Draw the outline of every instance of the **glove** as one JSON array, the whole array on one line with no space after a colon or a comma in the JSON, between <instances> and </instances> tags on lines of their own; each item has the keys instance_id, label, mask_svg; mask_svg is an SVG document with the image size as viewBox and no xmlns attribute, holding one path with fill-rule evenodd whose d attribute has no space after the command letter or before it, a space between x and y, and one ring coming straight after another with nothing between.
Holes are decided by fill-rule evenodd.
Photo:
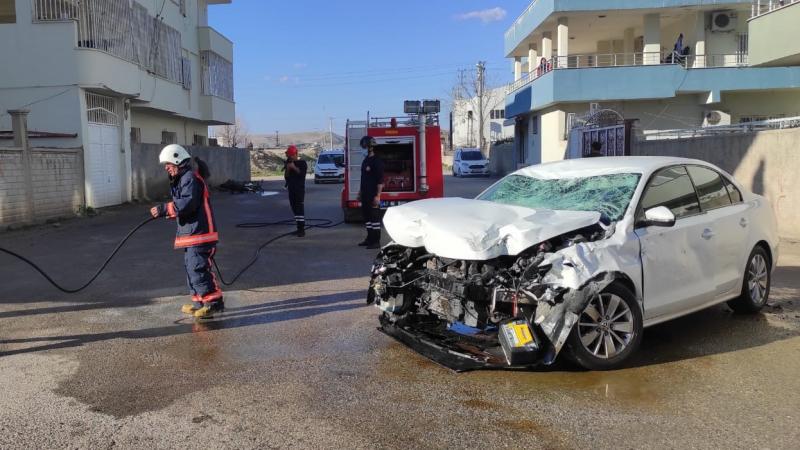
<instances>
[{"instance_id":1,"label":"glove","mask_svg":"<svg viewBox=\"0 0 800 450\"><path fill-rule=\"evenodd\" d=\"M153 218L165 217L166 215L166 209L165 205L161 204L150 209L150 213Z\"/></svg>"}]
</instances>

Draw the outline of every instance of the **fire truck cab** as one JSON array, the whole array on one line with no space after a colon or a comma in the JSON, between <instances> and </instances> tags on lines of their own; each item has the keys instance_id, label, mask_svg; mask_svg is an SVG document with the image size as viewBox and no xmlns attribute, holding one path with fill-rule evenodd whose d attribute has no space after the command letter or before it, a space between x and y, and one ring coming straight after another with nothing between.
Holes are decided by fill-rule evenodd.
<instances>
[{"instance_id":1,"label":"fire truck cab","mask_svg":"<svg viewBox=\"0 0 800 450\"><path fill-rule=\"evenodd\" d=\"M345 222L349 223L363 221L358 196L360 188L362 162L368 152L360 147L360 141L363 136L372 136L376 141L375 154L384 161L384 181L380 207L384 210L389 207L420 199L443 197L443 179L441 157L441 140L437 114L421 114L404 117L392 118L370 118L366 121L348 121L346 127L345 170L345 181L341 201Z\"/></svg>"}]
</instances>

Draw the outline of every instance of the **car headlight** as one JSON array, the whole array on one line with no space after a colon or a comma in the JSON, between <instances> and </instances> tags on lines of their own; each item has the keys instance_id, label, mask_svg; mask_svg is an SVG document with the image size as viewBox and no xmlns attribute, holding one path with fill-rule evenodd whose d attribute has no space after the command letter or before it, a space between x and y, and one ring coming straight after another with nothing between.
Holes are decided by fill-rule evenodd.
<instances>
[{"instance_id":1,"label":"car headlight","mask_svg":"<svg viewBox=\"0 0 800 450\"><path fill-rule=\"evenodd\" d=\"M469 165L469 163L465 162L461 162L461 166L464 167L468 167Z\"/></svg>"}]
</instances>

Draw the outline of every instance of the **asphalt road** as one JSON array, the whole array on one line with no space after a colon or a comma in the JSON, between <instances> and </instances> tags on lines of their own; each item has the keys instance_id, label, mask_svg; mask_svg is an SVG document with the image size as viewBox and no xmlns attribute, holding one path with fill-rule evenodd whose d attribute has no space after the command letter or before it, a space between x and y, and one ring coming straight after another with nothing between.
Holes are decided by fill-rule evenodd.
<instances>
[{"instance_id":1,"label":"asphalt road","mask_svg":"<svg viewBox=\"0 0 800 450\"><path fill-rule=\"evenodd\" d=\"M35 272L0 254L0 448L266 448L270 447L375 448L509 447L520 448L792 448L800 441L800 246L784 244L769 307L757 316L739 316L721 305L647 330L641 351L627 369L609 372L585 372L566 364L530 371L482 371L457 375L432 363L376 331L376 309L364 305L367 272L374 253L355 246L365 233L357 225L310 231L305 239L287 238L267 247L258 263L233 287L226 289L227 312L221 319L199 326L179 313L185 290L181 254L170 249L174 225L165 221L151 224L133 238L95 285L78 295L61 294L42 281ZM0 245L29 256L69 287L81 284L127 230L144 218L148 205L129 205L102 211L98 217L0 234ZM266 183L280 194L268 197L215 193L213 199L222 234L218 260L227 277L246 262L255 246L287 228L237 229L235 223L285 219L292 216L279 182ZM308 184L307 216L339 219L338 186ZM447 178L447 195L472 196L488 185L487 179L457 180Z\"/></svg>"}]
</instances>

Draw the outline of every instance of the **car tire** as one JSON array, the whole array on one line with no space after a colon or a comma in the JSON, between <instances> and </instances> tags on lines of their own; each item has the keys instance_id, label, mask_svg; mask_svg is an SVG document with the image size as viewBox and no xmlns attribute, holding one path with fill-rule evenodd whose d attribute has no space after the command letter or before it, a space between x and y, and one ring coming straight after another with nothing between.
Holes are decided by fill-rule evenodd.
<instances>
[{"instance_id":1,"label":"car tire","mask_svg":"<svg viewBox=\"0 0 800 450\"><path fill-rule=\"evenodd\" d=\"M768 254L764 248L759 245L753 249L747 261L745 268L741 293L738 297L727 302L728 306L736 312L752 314L759 312L767 303L771 286L771 272L772 264Z\"/></svg>"},{"instance_id":2,"label":"car tire","mask_svg":"<svg viewBox=\"0 0 800 450\"><path fill-rule=\"evenodd\" d=\"M600 294L591 300L579 317L566 342L569 357L579 365L590 370L608 370L618 368L637 350L641 342L643 331L643 321L641 308L634 294L622 284L615 282L606 287ZM613 308L608 317L604 315L609 307Z\"/></svg>"}]
</instances>

